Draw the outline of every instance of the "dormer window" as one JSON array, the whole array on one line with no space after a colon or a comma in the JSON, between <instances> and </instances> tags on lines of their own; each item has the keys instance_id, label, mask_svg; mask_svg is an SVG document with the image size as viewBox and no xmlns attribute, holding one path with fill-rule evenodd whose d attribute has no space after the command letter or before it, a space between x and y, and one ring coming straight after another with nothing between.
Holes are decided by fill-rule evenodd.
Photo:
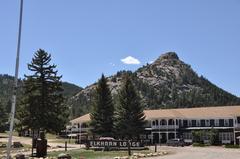
<instances>
[{"instance_id":1,"label":"dormer window","mask_svg":"<svg viewBox=\"0 0 240 159\"><path fill-rule=\"evenodd\" d=\"M188 120L188 126L191 127L192 125L192 120Z\"/></svg>"},{"instance_id":2,"label":"dormer window","mask_svg":"<svg viewBox=\"0 0 240 159\"><path fill-rule=\"evenodd\" d=\"M155 121L152 121L152 126L155 126Z\"/></svg>"},{"instance_id":3,"label":"dormer window","mask_svg":"<svg viewBox=\"0 0 240 159\"><path fill-rule=\"evenodd\" d=\"M224 119L224 126L229 126L229 119Z\"/></svg>"},{"instance_id":4,"label":"dormer window","mask_svg":"<svg viewBox=\"0 0 240 159\"><path fill-rule=\"evenodd\" d=\"M240 125L240 117L237 117L237 123L239 123Z\"/></svg>"},{"instance_id":5,"label":"dormer window","mask_svg":"<svg viewBox=\"0 0 240 159\"><path fill-rule=\"evenodd\" d=\"M219 126L219 119L215 119L215 126Z\"/></svg>"},{"instance_id":6,"label":"dormer window","mask_svg":"<svg viewBox=\"0 0 240 159\"><path fill-rule=\"evenodd\" d=\"M210 125L210 120L205 120L205 123L208 128Z\"/></svg>"},{"instance_id":7,"label":"dormer window","mask_svg":"<svg viewBox=\"0 0 240 159\"><path fill-rule=\"evenodd\" d=\"M196 123L197 126L199 127L201 125L200 120L197 120Z\"/></svg>"}]
</instances>

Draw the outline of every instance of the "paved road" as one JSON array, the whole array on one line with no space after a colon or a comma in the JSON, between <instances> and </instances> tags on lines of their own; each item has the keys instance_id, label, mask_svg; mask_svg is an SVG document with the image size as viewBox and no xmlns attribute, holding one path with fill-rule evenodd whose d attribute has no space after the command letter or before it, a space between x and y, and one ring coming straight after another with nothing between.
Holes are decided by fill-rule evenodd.
<instances>
[{"instance_id":1,"label":"paved road","mask_svg":"<svg viewBox=\"0 0 240 159\"><path fill-rule=\"evenodd\" d=\"M185 147L172 147L162 146L157 148L168 151L170 154L165 156L149 158L150 159L158 159L156 158L163 159L240 159L240 149L228 149L221 147L203 147L205 148L199 147L193 147L189 146Z\"/></svg>"}]
</instances>

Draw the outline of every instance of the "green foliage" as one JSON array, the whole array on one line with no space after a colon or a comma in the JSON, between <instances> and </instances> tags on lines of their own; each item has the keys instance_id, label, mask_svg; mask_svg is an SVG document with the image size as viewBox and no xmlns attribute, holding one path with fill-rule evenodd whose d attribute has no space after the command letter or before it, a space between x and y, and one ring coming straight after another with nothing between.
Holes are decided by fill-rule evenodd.
<instances>
[{"instance_id":1,"label":"green foliage","mask_svg":"<svg viewBox=\"0 0 240 159\"><path fill-rule=\"evenodd\" d=\"M0 103L2 103L2 104L5 108L8 114L9 112L10 114L11 108L11 101L13 92L14 82L14 78L13 76L5 75L1 75L0 73ZM19 79L18 82L17 96L17 100L20 99L21 99L22 89L23 84L22 80Z\"/></svg>"},{"instance_id":2,"label":"green foliage","mask_svg":"<svg viewBox=\"0 0 240 159\"><path fill-rule=\"evenodd\" d=\"M227 144L229 145L225 145L225 148L240 148L240 146L238 145L231 145Z\"/></svg>"},{"instance_id":3,"label":"green foliage","mask_svg":"<svg viewBox=\"0 0 240 159\"><path fill-rule=\"evenodd\" d=\"M197 147L203 147L208 146L202 143L193 143L192 146Z\"/></svg>"},{"instance_id":4,"label":"green foliage","mask_svg":"<svg viewBox=\"0 0 240 159\"><path fill-rule=\"evenodd\" d=\"M3 105L3 104L0 103L0 132L4 132L5 131L7 127L8 117L7 113Z\"/></svg>"},{"instance_id":5,"label":"green foliage","mask_svg":"<svg viewBox=\"0 0 240 159\"><path fill-rule=\"evenodd\" d=\"M194 143L203 144L204 142L204 136L207 136L209 140L209 145L213 145L217 143L218 137L218 132L217 130L212 128L211 130L196 130L192 132L193 137L193 141Z\"/></svg>"},{"instance_id":6,"label":"green foliage","mask_svg":"<svg viewBox=\"0 0 240 159\"><path fill-rule=\"evenodd\" d=\"M145 117L143 110L143 108L141 104L140 99L130 78L129 75L125 75L123 83L120 91L119 92L119 100L116 111L115 130L117 136L121 138L130 139L139 138L139 135L144 131Z\"/></svg>"},{"instance_id":7,"label":"green foliage","mask_svg":"<svg viewBox=\"0 0 240 159\"><path fill-rule=\"evenodd\" d=\"M28 64L28 69L34 74L25 76L24 85L24 92L19 113L18 112L18 117L20 121L20 126L30 128L34 130L41 130L39 129L45 130L49 132L58 132L63 129L67 121L68 115L67 106L63 104L64 100L62 93L63 89L62 88L62 82L60 81L61 77L57 75L56 66L50 64L51 59L51 55L43 50L39 49L35 54L30 64Z\"/></svg>"},{"instance_id":8,"label":"green foliage","mask_svg":"<svg viewBox=\"0 0 240 159\"><path fill-rule=\"evenodd\" d=\"M208 144L212 145L216 144L217 141L219 136L218 137L218 133L219 135L218 130L212 128L209 132L208 130L208 132L210 143Z\"/></svg>"},{"instance_id":9,"label":"green foliage","mask_svg":"<svg viewBox=\"0 0 240 159\"><path fill-rule=\"evenodd\" d=\"M113 135L113 123L114 107L110 90L107 84L107 79L106 79L103 74L101 78L98 82L94 97L93 107L90 117L91 115L91 121L90 125L92 126L92 130L91 130L94 135L96 135L108 137Z\"/></svg>"},{"instance_id":10,"label":"green foliage","mask_svg":"<svg viewBox=\"0 0 240 159\"><path fill-rule=\"evenodd\" d=\"M11 101L13 90L14 81L14 77L9 75L1 75L0 73L0 102L5 108L8 114L11 110ZM68 99L66 101L70 98L77 93L82 90L82 88L75 85L67 82L63 82L62 85L63 91L62 93L64 97L64 98ZM18 102L21 98L22 100L23 88L23 80L19 79L18 82L17 96L17 100ZM19 104L17 104L17 112L19 108Z\"/></svg>"},{"instance_id":11,"label":"green foliage","mask_svg":"<svg viewBox=\"0 0 240 159\"><path fill-rule=\"evenodd\" d=\"M197 130L192 132L193 137L193 141L194 143L198 143L203 144L203 138L201 137L203 137L205 132L202 130Z\"/></svg>"}]
</instances>

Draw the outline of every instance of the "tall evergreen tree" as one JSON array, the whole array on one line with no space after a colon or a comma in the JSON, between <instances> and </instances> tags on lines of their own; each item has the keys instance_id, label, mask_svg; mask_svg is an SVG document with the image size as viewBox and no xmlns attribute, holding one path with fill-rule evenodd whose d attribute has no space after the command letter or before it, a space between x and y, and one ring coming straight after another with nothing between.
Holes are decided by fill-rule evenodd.
<instances>
[{"instance_id":1,"label":"tall evergreen tree","mask_svg":"<svg viewBox=\"0 0 240 159\"><path fill-rule=\"evenodd\" d=\"M4 132L6 130L7 126L8 116L4 106L0 101L0 132Z\"/></svg>"},{"instance_id":2,"label":"tall evergreen tree","mask_svg":"<svg viewBox=\"0 0 240 159\"><path fill-rule=\"evenodd\" d=\"M139 138L140 134L144 131L145 117L143 110L143 107L141 106L140 99L129 76L127 75L126 75L121 89L119 93L119 100L116 112L116 118L115 127L116 133L120 138L125 139L134 139Z\"/></svg>"},{"instance_id":3,"label":"tall evergreen tree","mask_svg":"<svg viewBox=\"0 0 240 159\"><path fill-rule=\"evenodd\" d=\"M90 115L91 119L91 123L90 124L92 128L92 132L94 135L105 136L112 136L113 134L113 123L114 107L112 99L111 92L108 86L107 81L107 80L103 74L101 78L98 82L95 92L93 107L92 111Z\"/></svg>"},{"instance_id":4,"label":"tall evergreen tree","mask_svg":"<svg viewBox=\"0 0 240 159\"><path fill-rule=\"evenodd\" d=\"M35 54L30 64L28 64L28 69L34 73L31 75L25 75L24 86L24 94L21 106L19 115L21 123L21 126L29 128L33 130L44 130L50 132L58 132L63 129L67 122L68 114L68 110L67 106L62 103L64 103L64 99L62 95L62 91L63 91L62 87L61 76L57 76L56 65L50 65L51 55L40 48Z\"/></svg>"}]
</instances>

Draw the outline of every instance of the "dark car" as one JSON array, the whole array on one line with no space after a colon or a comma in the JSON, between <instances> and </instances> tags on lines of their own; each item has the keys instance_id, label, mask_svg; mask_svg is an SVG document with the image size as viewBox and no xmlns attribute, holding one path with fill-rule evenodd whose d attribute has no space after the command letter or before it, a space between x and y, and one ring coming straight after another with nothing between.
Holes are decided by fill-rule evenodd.
<instances>
[{"instance_id":1,"label":"dark car","mask_svg":"<svg viewBox=\"0 0 240 159\"><path fill-rule=\"evenodd\" d=\"M185 144L183 140L178 138L174 139L171 139L167 141L167 145L170 146L182 146L182 148Z\"/></svg>"}]
</instances>

